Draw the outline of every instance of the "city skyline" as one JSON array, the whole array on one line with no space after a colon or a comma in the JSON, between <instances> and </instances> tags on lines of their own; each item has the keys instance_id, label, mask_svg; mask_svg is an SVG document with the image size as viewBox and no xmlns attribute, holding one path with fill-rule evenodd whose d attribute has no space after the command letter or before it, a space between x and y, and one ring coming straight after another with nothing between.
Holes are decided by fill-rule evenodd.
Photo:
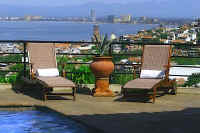
<instances>
[{"instance_id":1,"label":"city skyline","mask_svg":"<svg viewBox=\"0 0 200 133\"><path fill-rule=\"evenodd\" d=\"M0 16L21 16L30 15L53 16L88 16L89 9L95 9L96 13L96 16L101 16L113 14L115 15L126 14L130 14L137 17L139 16L160 17L164 18L169 17L189 18L193 18L199 16L198 11L198 4L200 4L199 0L190 0L192 1L184 0L173 0L175 1L166 0L124 0L126 1L114 0L107 1L103 0L98 0L94 1L90 0L85 0L83 1L79 0L67 2L66 0L59 0L59 2L55 2L55 0L43 0L45 1L37 0L28 0L30 1L24 0L4 0L0 2Z\"/></svg>"}]
</instances>

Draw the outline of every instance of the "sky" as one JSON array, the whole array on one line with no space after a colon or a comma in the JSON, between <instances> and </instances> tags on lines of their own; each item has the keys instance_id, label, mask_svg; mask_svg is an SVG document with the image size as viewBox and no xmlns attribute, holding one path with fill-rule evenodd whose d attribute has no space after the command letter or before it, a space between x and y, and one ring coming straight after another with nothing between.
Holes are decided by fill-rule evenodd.
<instances>
[{"instance_id":1,"label":"sky","mask_svg":"<svg viewBox=\"0 0 200 133\"><path fill-rule=\"evenodd\" d=\"M95 1L94 0L74 0L69 2L68 0L1 0L0 3L1 4L21 4L30 5L34 4L35 6L36 2L38 4L43 4L54 5L59 3L66 4L81 4L91 2ZM95 0L96 3L97 2L110 3L117 2L117 3L121 1L119 0ZM126 2L130 2L132 0L125 0Z\"/></svg>"},{"instance_id":2,"label":"sky","mask_svg":"<svg viewBox=\"0 0 200 133\"><path fill-rule=\"evenodd\" d=\"M33 6L40 5L57 6L66 5L78 5L90 3L95 2L107 4L111 4L115 3L120 4L124 4L136 2L139 3L152 1L157 2L166 1L168 0L0 0L0 4L15 5L29 5Z\"/></svg>"},{"instance_id":3,"label":"sky","mask_svg":"<svg viewBox=\"0 0 200 133\"><path fill-rule=\"evenodd\" d=\"M199 11L200 0L0 0L0 16L19 16L30 15L53 16L88 16L91 9L95 9L97 16L101 16L113 14L114 15L119 15L130 14L134 16L139 16L162 17L182 17L180 18L196 17L200 16Z\"/></svg>"}]
</instances>

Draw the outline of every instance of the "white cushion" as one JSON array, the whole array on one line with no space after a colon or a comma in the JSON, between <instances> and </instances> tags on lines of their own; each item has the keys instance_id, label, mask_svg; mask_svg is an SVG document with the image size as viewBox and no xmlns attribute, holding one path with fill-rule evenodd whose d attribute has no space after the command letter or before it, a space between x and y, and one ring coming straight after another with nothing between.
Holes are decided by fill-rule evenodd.
<instances>
[{"instance_id":1,"label":"white cushion","mask_svg":"<svg viewBox=\"0 0 200 133\"><path fill-rule=\"evenodd\" d=\"M164 78L165 74L165 72L160 70L141 70L140 78Z\"/></svg>"},{"instance_id":2,"label":"white cushion","mask_svg":"<svg viewBox=\"0 0 200 133\"><path fill-rule=\"evenodd\" d=\"M45 69L37 69L36 74L37 76L42 77L54 77L59 76L59 72L57 68L47 68Z\"/></svg>"}]
</instances>

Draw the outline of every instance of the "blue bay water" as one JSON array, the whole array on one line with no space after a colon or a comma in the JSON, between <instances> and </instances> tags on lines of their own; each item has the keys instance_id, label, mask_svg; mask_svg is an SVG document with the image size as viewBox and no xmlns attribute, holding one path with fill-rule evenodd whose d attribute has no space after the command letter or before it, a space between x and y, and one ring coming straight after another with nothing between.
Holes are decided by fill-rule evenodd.
<instances>
[{"instance_id":1,"label":"blue bay water","mask_svg":"<svg viewBox=\"0 0 200 133\"><path fill-rule=\"evenodd\" d=\"M7 21L1 21L0 24L0 40L39 40L70 41L78 41L82 40L89 41L93 33L93 25L95 24L89 23L82 23L62 22L40 22L42 21L35 22L19 21L21 22ZM136 33L141 30L147 29L151 29L158 26L159 25L143 24L99 24L100 33L102 34L106 34L106 32L109 36L112 32L113 33L119 36L119 35L126 34L132 34Z\"/></svg>"}]
</instances>

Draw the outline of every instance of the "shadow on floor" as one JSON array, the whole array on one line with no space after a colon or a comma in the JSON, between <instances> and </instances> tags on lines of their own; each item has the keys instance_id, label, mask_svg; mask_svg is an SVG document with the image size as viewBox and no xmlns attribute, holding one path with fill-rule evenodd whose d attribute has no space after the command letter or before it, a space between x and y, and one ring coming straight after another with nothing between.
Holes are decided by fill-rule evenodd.
<instances>
[{"instance_id":1,"label":"shadow on floor","mask_svg":"<svg viewBox=\"0 0 200 133\"><path fill-rule=\"evenodd\" d=\"M163 112L147 113L143 112L139 113L129 113L107 114L102 114L88 115L70 116L73 118L86 122L88 121L91 125L95 125L103 128L108 132L123 133L121 132L128 133L159 133L199 133L200 131L199 123L200 119L200 109L198 108L188 108L181 111L169 111Z\"/></svg>"},{"instance_id":2,"label":"shadow on floor","mask_svg":"<svg viewBox=\"0 0 200 133\"><path fill-rule=\"evenodd\" d=\"M153 92L148 90L129 90L126 97L125 97L122 95L118 98L113 101L118 102L139 102L148 103L152 103L152 99L150 99L150 94L151 96ZM173 95L175 94L170 94L168 90L164 88L159 88L159 90L157 92L156 98L158 98L165 95Z\"/></svg>"},{"instance_id":3,"label":"shadow on floor","mask_svg":"<svg viewBox=\"0 0 200 133\"><path fill-rule=\"evenodd\" d=\"M152 103L152 99L149 98L149 95L143 95L139 94L141 95L131 95L124 97L125 96L121 96L113 101L117 102L137 102L148 103ZM163 93L158 95L155 97L158 98L164 95Z\"/></svg>"},{"instance_id":4,"label":"shadow on floor","mask_svg":"<svg viewBox=\"0 0 200 133\"><path fill-rule=\"evenodd\" d=\"M92 95L93 91L92 93L92 89L91 91L90 88L86 86L78 85L77 88L77 93L87 95Z\"/></svg>"},{"instance_id":5,"label":"shadow on floor","mask_svg":"<svg viewBox=\"0 0 200 133\"><path fill-rule=\"evenodd\" d=\"M67 116L63 114L58 112L60 114L73 119L89 127L93 127L98 130L99 133L101 132L114 133L168 133L199 133L200 131L199 123L200 119L200 108L186 108L186 109L179 111L172 111L154 112L150 112L130 113L126 113L104 114L82 115L67 115ZM39 109L49 110L52 111L56 112L55 110L47 108L48 107L39 107Z\"/></svg>"},{"instance_id":6,"label":"shadow on floor","mask_svg":"<svg viewBox=\"0 0 200 133\"><path fill-rule=\"evenodd\" d=\"M43 93L44 86L36 81L21 81L23 82L18 82L12 85L12 90L16 93L20 93L31 97L38 100L44 100ZM65 97L67 96L48 96L48 100L72 100L72 96L71 96L68 98ZM52 91L52 89L50 88L47 90Z\"/></svg>"}]
</instances>

